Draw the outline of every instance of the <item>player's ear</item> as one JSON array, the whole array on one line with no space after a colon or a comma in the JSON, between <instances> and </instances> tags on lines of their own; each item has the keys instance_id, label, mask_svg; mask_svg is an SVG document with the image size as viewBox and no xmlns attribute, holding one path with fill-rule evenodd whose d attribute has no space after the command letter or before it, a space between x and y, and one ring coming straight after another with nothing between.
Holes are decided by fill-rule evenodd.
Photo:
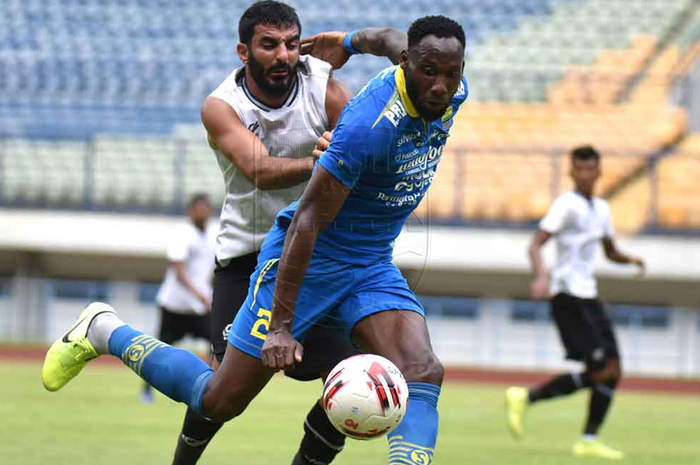
<instances>
[{"instance_id":1,"label":"player's ear","mask_svg":"<svg viewBox=\"0 0 700 465\"><path fill-rule=\"evenodd\" d=\"M249 49L247 45L245 43L239 42L237 45L237 52L239 57L241 61L244 65L247 65L249 60Z\"/></svg>"},{"instance_id":2,"label":"player's ear","mask_svg":"<svg viewBox=\"0 0 700 465\"><path fill-rule=\"evenodd\" d=\"M408 66L408 61L409 57L408 52L407 50L403 50L400 54L400 58L399 65L406 73Z\"/></svg>"}]
</instances>

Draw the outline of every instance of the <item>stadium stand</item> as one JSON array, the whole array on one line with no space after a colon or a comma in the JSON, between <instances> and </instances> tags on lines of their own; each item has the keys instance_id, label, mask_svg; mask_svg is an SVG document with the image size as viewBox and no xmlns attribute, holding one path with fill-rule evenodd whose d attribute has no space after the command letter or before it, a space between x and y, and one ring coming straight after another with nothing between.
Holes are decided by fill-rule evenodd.
<instances>
[{"instance_id":1,"label":"stadium stand","mask_svg":"<svg viewBox=\"0 0 700 465\"><path fill-rule=\"evenodd\" d=\"M685 139L679 146L673 154L661 160L657 169L657 188L658 195L657 216L658 224L663 227L671 228L700 229L700 186L697 182L700 178L700 135L696 134Z\"/></svg>"},{"instance_id":2,"label":"stadium stand","mask_svg":"<svg viewBox=\"0 0 700 465\"><path fill-rule=\"evenodd\" d=\"M405 0L357 0L351 9L336 1L337 15L330 15L326 6L293 1L304 23L304 34L387 25L405 29L415 17L438 12L457 19L468 32L467 74L470 84L470 100L458 117L458 122L423 210L444 221L528 223L543 215L552 197L570 187L565 152L576 144L594 143L605 155L601 194L610 194L613 205L651 181L642 179L650 158L676 142L685 132L686 112L666 103L671 86L699 55L697 9L692 0L483 0L475 1L437 0L428 6ZM0 25L0 205L25 207L38 206L167 212L177 212L184 196L203 189L219 200L223 191L216 164L199 131L178 132L178 128L198 125L198 107L205 96L235 67L236 20L249 1L183 1L134 0L85 2L80 0L5 0ZM356 58L337 74L356 91L387 62L376 57ZM646 214L622 227L635 231L648 222ZM636 198L651 197L651 187L644 194Z\"/></svg>"}]
</instances>

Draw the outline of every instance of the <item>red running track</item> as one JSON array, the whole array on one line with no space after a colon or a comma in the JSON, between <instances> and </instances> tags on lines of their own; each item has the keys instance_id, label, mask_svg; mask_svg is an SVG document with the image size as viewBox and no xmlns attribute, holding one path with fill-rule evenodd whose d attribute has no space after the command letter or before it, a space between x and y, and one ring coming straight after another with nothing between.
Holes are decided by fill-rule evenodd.
<instances>
[{"instance_id":1,"label":"red running track","mask_svg":"<svg viewBox=\"0 0 700 465\"><path fill-rule=\"evenodd\" d=\"M447 380L469 383L477 383L503 385L534 385L547 379L555 373L514 370L495 370L461 367L447 367L445 376ZM661 378L641 377L625 377L620 386L622 390L671 394L700 395L700 379ZM43 360L47 348L32 346L0 346L0 361L6 362L19 361L30 361L37 362ZM115 357L104 357L93 362L99 364L114 365L121 364Z\"/></svg>"}]
</instances>

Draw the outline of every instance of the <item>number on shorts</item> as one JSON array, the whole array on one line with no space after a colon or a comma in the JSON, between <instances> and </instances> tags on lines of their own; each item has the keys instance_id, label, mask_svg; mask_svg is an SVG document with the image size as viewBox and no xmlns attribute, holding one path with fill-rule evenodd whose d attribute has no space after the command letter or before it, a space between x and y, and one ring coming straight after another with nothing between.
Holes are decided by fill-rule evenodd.
<instances>
[{"instance_id":1,"label":"number on shorts","mask_svg":"<svg viewBox=\"0 0 700 465\"><path fill-rule=\"evenodd\" d=\"M271 311L267 310L263 308L260 308L257 314L260 318L255 322L251 330L251 335L262 340L266 340L267 334L269 327L271 319ZM264 327L264 334L262 331Z\"/></svg>"}]
</instances>

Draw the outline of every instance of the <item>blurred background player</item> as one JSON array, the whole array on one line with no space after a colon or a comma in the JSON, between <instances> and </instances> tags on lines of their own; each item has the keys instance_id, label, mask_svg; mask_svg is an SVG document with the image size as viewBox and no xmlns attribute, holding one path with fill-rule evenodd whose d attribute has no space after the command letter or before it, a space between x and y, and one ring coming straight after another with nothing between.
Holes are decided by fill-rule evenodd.
<instances>
[{"instance_id":1,"label":"blurred background player","mask_svg":"<svg viewBox=\"0 0 700 465\"><path fill-rule=\"evenodd\" d=\"M280 210L299 198L313 169L315 157L311 157L317 138L335 127L342 110L353 94L332 76L330 64L309 56L300 56L301 25L294 9L282 2L262 1L254 4L242 14L239 24L238 54L244 66L233 71L202 105L202 120L207 130L209 144L215 152L226 185L226 195L220 218L220 228L217 240L211 337L214 354L212 369L217 370L226 350L228 329L248 292L250 277L255 269L259 249ZM312 380L324 376L341 360L358 351L329 325L319 324L306 341L309 356L287 375L299 380ZM343 446L345 438L333 428L319 404L315 402L304 423L305 435L294 463L330 463ZM174 465L194 465L222 424L203 419L188 409L174 457ZM397 60L407 35L392 29L359 32L355 43L361 50ZM381 46L390 39L399 45L386 47Z\"/></svg>"},{"instance_id":2,"label":"blurred background player","mask_svg":"<svg viewBox=\"0 0 700 465\"><path fill-rule=\"evenodd\" d=\"M164 279L156 296L156 300L160 313L159 339L168 344L172 344L189 335L195 338L210 340L211 324L210 315L212 295L212 283L214 263L214 248L216 228L208 223L211 213L211 206L208 196L204 194L195 194L188 203L187 214L189 220L180 225L170 238L166 253L169 264ZM142 399L146 402L151 402L153 398L151 386L145 383L142 393Z\"/></svg>"},{"instance_id":3,"label":"blurred background player","mask_svg":"<svg viewBox=\"0 0 700 465\"><path fill-rule=\"evenodd\" d=\"M295 203L279 214L275 225L262 248L243 311L237 314L229 334L229 344L219 370L215 372L190 352L167 345L124 324L107 304L95 303L86 308L75 324L47 353L42 376L45 388L54 392L73 379L88 361L105 352L121 358L126 365L172 399L188 404L194 410L222 422L240 415L268 382L276 370L302 362L301 347L292 336L292 320L286 312L295 302L301 281L322 287L317 292L301 292L293 336L302 340L312 333L314 324L333 310L334 321L365 350L383 355L395 362L409 381L410 409L401 424L389 437L391 460L431 463L437 436L437 403L444 370L432 350L422 307L392 261L393 242L429 187L456 112L467 96L466 81L463 77L465 36L460 25L443 16L427 16L414 22L408 32L408 48L400 53L401 66L384 69L363 91L368 98L357 97L352 111L344 111L345 128L324 154L298 209ZM280 262L280 278L274 291L276 305L272 306L274 281L269 254L279 254L288 228L294 232ZM395 198L395 186L417 177L428 180L409 193ZM324 255L312 262L322 278L306 272L317 236ZM323 229L337 214L336 227ZM348 224L366 227L346 229ZM328 353L327 346L316 350Z\"/></svg>"},{"instance_id":4,"label":"blurred background player","mask_svg":"<svg viewBox=\"0 0 700 465\"><path fill-rule=\"evenodd\" d=\"M571 175L576 189L557 198L541 222L530 247L529 254L534 277L531 286L531 297L538 299L551 297L551 313L555 321L568 358L585 363L586 368L584 372L562 374L541 385L529 390L519 387L511 387L506 392L507 418L510 429L517 438L524 433L523 418L528 406L539 401L569 395L583 388L591 388L588 416L583 435L574 445L572 451L575 456L594 456L612 459L622 459L624 454L605 445L596 437L610 406L617 386L622 376L618 346L611 321L597 295L597 287L594 275L594 264L600 242L607 258L616 263L638 265L641 275L646 267L642 259L621 253L616 247L609 205L605 200L594 196L595 185L601 174L599 153L591 146L581 146L571 152ZM541 257L541 248L553 235L556 242L557 258L550 282Z\"/></svg>"}]
</instances>

